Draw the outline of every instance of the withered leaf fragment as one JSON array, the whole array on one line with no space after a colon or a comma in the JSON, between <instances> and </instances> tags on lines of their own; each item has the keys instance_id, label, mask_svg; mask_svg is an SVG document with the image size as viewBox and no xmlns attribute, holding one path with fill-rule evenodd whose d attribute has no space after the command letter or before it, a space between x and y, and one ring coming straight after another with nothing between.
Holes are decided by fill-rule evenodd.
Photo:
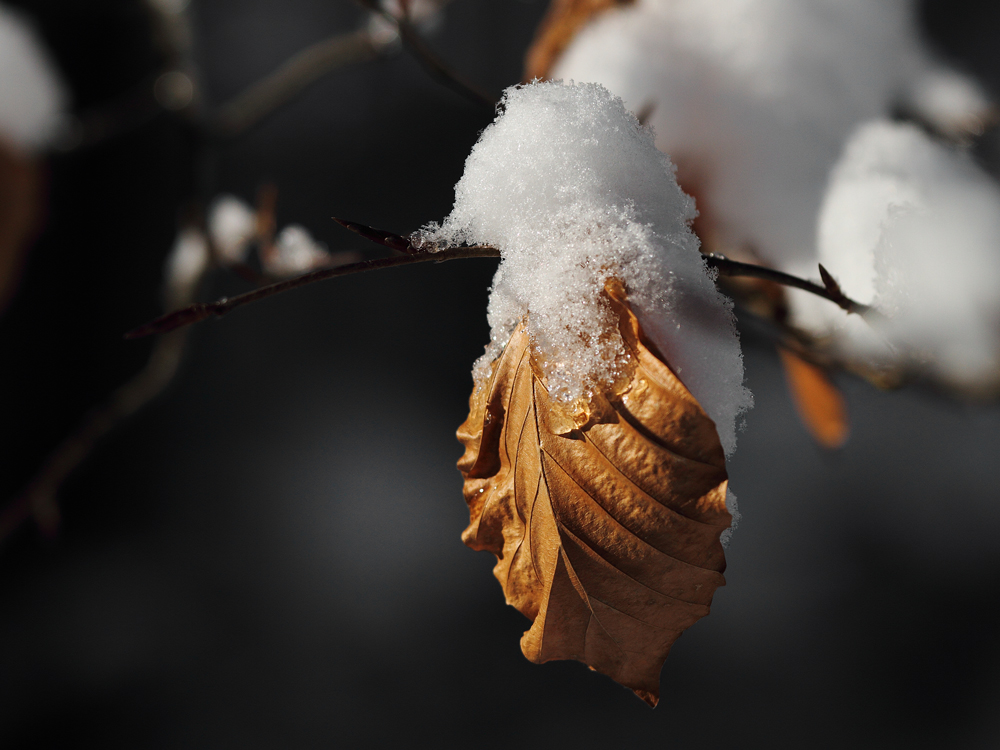
<instances>
[{"instance_id":1,"label":"withered leaf fragment","mask_svg":"<svg viewBox=\"0 0 1000 750\"><path fill-rule=\"evenodd\" d=\"M632 689L651 706L658 702L660 670L672 645L684 630L707 614L716 588L724 584L725 559L719 536L732 522L726 507L727 478L724 454L714 425L682 383L645 340L620 286L609 285L609 296L635 367L626 383L613 393L596 395L587 414L572 414L550 398L523 325L518 327L493 367L490 383L477 387L470 400L470 416L457 433L467 450L459 463L471 520L462 540L473 549L491 551L499 558L494 570L509 603L534 622L521 639L522 651L531 662L576 659Z\"/></svg>"},{"instance_id":2,"label":"withered leaf fragment","mask_svg":"<svg viewBox=\"0 0 1000 750\"><path fill-rule=\"evenodd\" d=\"M35 160L21 153L14 147L0 140L0 314L4 310L13 294L19 279L27 251L36 229L43 199L42 172Z\"/></svg>"},{"instance_id":3,"label":"withered leaf fragment","mask_svg":"<svg viewBox=\"0 0 1000 750\"><path fill-rule=\"evenodd\" d=\"M825 448L836 449L843 447L850 434L849 418L843 395L823 369L803 359L789 350L779 347L778 349L790 391L797 411L803 423L816 441Z\"/></svg>"},{"instance_id":4,"label":"withered leaf fragment","mask_svg":"<svg viewBox=\"0 0 1000 750\"><path fill-rule=\"evenodd\" d=\"M529 81L535 78L548 78L552 68L578 32L594 18L608 9L632 4L636 0L552 0L549 8L539 27L532 45L527 54L525 62L525 80Z\"/></svg>"}]
</instances>

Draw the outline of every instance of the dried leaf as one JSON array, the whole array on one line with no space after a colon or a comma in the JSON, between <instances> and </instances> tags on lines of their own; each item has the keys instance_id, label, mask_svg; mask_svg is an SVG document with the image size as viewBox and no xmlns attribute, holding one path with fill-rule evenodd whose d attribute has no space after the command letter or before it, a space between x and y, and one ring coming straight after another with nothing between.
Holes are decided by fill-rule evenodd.
<instances>
[{"instance_id":1,"label":"dried leaf","mask_svg":"<svg viewBox=\"0 0 1000 750\"><path fill-rule=\"evenodd\" d=\"M42 191L41 171L35 161L24 155L14 148L0 141L0 313L5 308L17 285L24 262L25 255L35 231L41 211Z\"/></svg>"},{"instance_id":2,"label":"dried leaf","mask_svg":"<svg viewBox=\"0 0 1000 750\"><path fill-rule=\"evenodd\" d=\"M849 420L845 403L842 394L823 369L803 359L794 353L782 348L778 348L793 401L802 421L816 441L825 448L836 449L844 446L849 435Z\"/></svg>"},{"instance_id":3,"label":"dried leaf","mask_svg":"<svg viewBox=\"0 0 1000 750\"><path fill-rule=\"evenodd\" d=\"M615 679L655 707L658 700L660 670L671 646L685 629L707 614L716 588L724 584L725 559L719 536L732 522L725 505L727 482L724 454L713 422L643 336L619 285L609 285L608 294L634 365L631 374L616 392L596 395L589 407L574 413L551 400L524 326L519 326L494 366L490 382L477 388L470 399L470 416L457 433L467 450L458 465L465 479L464 489L471 521L462 538L469 547L498 555L494 571L510 604L534 621L521 640L522 651L532 663L574 658Z\"/></svg>"},{"instance_id":4,"label":"dried leaf","mask_svg":"<svg viewBox=\"0 0 1000 750\"><path fill-rule=\"evenodd\" d=\"M611 8L633 4L635 0L553 0L545 17L540 25L525 61L525 80L529 81L535 78L547 78L552 68L578 32L596 16Z\"/></svg>"}]
</instances>

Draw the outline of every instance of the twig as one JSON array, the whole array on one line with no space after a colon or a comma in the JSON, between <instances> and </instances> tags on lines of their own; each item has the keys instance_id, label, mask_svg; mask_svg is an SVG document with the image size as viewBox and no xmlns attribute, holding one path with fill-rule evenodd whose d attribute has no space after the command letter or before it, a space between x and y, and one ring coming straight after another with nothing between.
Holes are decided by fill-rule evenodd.
<instances>
[{"instance_id":1,"label":"twig","mask_svg":"<svg viewBox=\"0 0 1000 750\"><path fill-rule=\"evenodd\" d=\"M708 266L715 269L723 276L757 278L774 282L781 285L799 289L831 301L849 313L857 314L871 320L882 316L870 306L855 301L845 295L837 283L821 264L819 268L824 286L767 267L731 260L721 255L712 253L704 256Z\"/></svg>"},{"instance_id":2,"label":"twig","mask_svg":"<svg viewBox=\"0 0 1000 750\"><path fill-rule=\"evenodd\" d=\"M49 535L54 533L59 523L60 513L56 499L59 490L66 480L91 454L99 441L164 390L174 377L182 357L187 331L178 330L158 339L145 368L131 380L116 390L107 403L92 411L75 430L58 445L20 496L0 512L0 542L8 538L12 532L30 517L34 517L42 531Z\"/></svg>"},{"instance_id":3,"label":"twig","mask_svg":"<svg viewBox=\"0 0 1000 750\"><path fill-rule=\"evenodd\" d=\"M409 238L382 230L372 228L362 224L339 218L334 217L335 221L345 228L358 234L368 240L405 254L412 254L422 252L419 248L414 246Z\"/></svg>"},{"instance_id":4,"label":"twig","mask_svg":"<svg viewBox=\"0 0 1000 750\"><path fill-rule=\"evenodd\" d=\"M440 262L469 258L499 258L499 250L491 247L458 247L435 252L422 251L400 256L365 261L311 272L294 278L279 282L230 298L224 298L212 303L198 303L160 317L125 334L125 339L135 339L159 333L165 333L206 319L213 316L221 317L236 308L284 292L323 280L365 272L427 262Z\"/></svg>"},{"instance_id":5,"label":"twig","mask_svg":"<svg viewBox=\"0 0 1000 750\"><path fill-rule=\"evenodd\" d=\"M500 257L499 249L487 246L458 247L439 250L430 250L414 245L410 238L341 219L335 219L344 227L375 242L403 253L401 256L359 262L332 268L321 269L290 279L282 281L230 298L224 298L212 303L198 303L164 315L125 334L125 339L136 339L155 334L168 332L206 319L213 316L221 317L237 307L319 281L358 273L426 262L442 262L455 259ZM804 290L833 302L849 312L869 317L878 313L871 308L848 298L822 266L821 273L827 282L825 287L773 269L732 260L716 254L705 255L707 265L725 276L758 278Z\"/></svg>"},{"instance_id":6,"label":"twig","mask_svg":"<svg viewBox=\"0 0 1000 750\"><path fill-rule=\"evenodd\" d=\"M402 4L403 16L399 17L381 7L377 0L357 0L358 3L373 13L377 14L396 26L400 39L405 47L417 60L429 75L443 85L477 105L485 107L493 112L498 102L498 98L486 93L451 69L442 59L438 57L424 40L409 18L407 3Z\"/></svg>"},{"instance_id":7,"label":"twig","mask_svg":"<svg viewBox=\"0 0 1000 750\"><path fill-rule=\"evenodd\" d=\"M428 73L440 83L472 102L494 111L499 99L486 93L451 69L433 52L410 21L397 19L397 23L401 40L406 47L422 65Z\"/></svg>"},{"instance_id":8,"label":"twig","mask_svg":"<svg viewBox=\"0 0 1000 750\"><path fill-rule=\"evenodd\" d=\"M365 28L353 32L331 37L302 50L269 75L254 84L226 104L222 105L210 121L209 131L224 137L234 137L244 132L264 117L288 102L310 85L332 71L350 64L364 62L377 58L381 52L373 43L370 35Z\"/></svg>"},{"instance_id":9,"label":"twig","mask_svg":"<svg viewBox=\"0 0 1000 750\"><path fill-rule=\"evenodd\" d=\"M56 495L72 473L90 456L101 440L164 391L176 374L182 359L188 331L178 330L162 337L155 343L144 369L114 391L105 403L91 410L76 428L56 446L21 493L0 512L0 544L25 521L33 516L43 534L54 535L61 517ZM183 232L179 236L169 259L163 287L164 306L167 310L190 304L210 267L208 255L193 267L184 252ZM197 227L203 217L198 216L198 221L186 223L186 229ZM205 237L210 255L211 242Z\"/></svg>"}]
</instances>

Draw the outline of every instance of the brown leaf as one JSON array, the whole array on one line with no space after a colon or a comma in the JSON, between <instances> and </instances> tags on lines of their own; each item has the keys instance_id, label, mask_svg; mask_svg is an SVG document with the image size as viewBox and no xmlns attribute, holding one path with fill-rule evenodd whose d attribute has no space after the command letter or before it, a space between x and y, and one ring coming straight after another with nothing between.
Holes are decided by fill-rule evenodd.
<instances>
[{"instance_id":1,"label":"brown leaf","mask_svg":"<svg viewBox=\"0 0 1000 750\"><path fill-rule=\"evenodd\" d=\"M499 557L494 571L510 604L534 621L521 640L523 654L533 663L573 658L631 688L652 706L658 701L660 671L670 647L683 631L707 613L726 564L719 534L732 522L725 505L727 486L725 460L714 423L644 338L619 283L607 289L635 367L621 389L595 397L589 409L575 414L551 400L523 325L518 327L493 367L491 381L473 391L469 417L457 433L467 450L458 465L465 479L464 489L471 520L462 540L473 549L491 551Z\"/></svg>"},{"instance_id":2,"label":"brown leaf","mask_svg":"<svg viewBox=\"0 0 1000 750\"><path fill-rule=\"evenodd\" d=\"M635 0L552 0L548 11L539 27L534 40L526 56L524 78L528 81L538 78L548 78L552 68L578 32L596 16L611 8L633 4Z\"/></svg>"},{"instance_id":3,"label":"brown leaf","mask_svg":"<svg viewBox=\"0 0 1000 750\"><path fill-rule=\"evenodd\" d=\"M823 369L803 359L794 353L779 347L779 351L793 401L802 421L816 441L825 448L836 449L844 446L849 435L849 420L845 403L842 394Z\"/></svg>"},{"instance_id":4,"label":"brown leaf","mask_svg":"<svg viewBox=\"0 0 1000 750\"><path fill-rule=\"evenodd\" d=\"M42 186L41 171L36 162L0 140L0 313L5 308L19 280L26 253L37 227L42 198Z\"/></svg>"}]
</instances>

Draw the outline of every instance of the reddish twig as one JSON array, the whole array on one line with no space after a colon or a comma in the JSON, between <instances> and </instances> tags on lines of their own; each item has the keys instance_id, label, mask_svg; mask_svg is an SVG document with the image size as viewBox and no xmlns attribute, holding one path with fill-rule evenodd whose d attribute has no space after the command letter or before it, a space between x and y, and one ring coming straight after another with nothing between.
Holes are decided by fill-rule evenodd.
<instances>
[{"instance_id":1,"label":"reddish twig","mask_svg":"<svg viewBox=\"0 0 1000 750\"><path fill-rule=\"evenodd\" d=\"M162 316L127 333L124 338L134 339L160 333L165 333L213 317L221 317L238 307L316 282L359 273L427 262L440 262L469 258L499 258L499 250L489 247L458 247L435 252L423 251L387 258L364 261L336 267L317 270L294 278L279 282L230 298L224 298L212 303L198 303Z\"/></svg>"},{"instance_id":2,"label":"reddish twig","mask_svg":"<svg viewBox=\"0 0 1000 750\"><path fill-rule=\"evenodd\" d=\"M414 254L422 251L414 246L409 238L382 230L372 228L362 224L334 217L335 221L348 230L358 234L368 240L405 254Z\"/></svg>"},{"instance_id":3,"label":"reddish twig","mask_svg":"<svg viewBox=\"0 0 1000 750\"><path fill-rule=\"evenodd\" d=\"M344 227L372 241L402 253L400 256L366 261L318 270L276 283L230 298L224 298L212 303L198 303L167 314L125 333L128 340L174 330L213 317L220 317L241 306L323 280L369 271L379 270L425 262L439 262L469 258L500 258L500 249L487 246L459 247L436 251L417 247L409 238L342 219L334 219ZM878 314L871 307L849 299L825 270L821 268L826 287L773 269L732 260L716 254L705 255L707 265L723 276L759 278L806 291L831 301L849 312L869 317Z\"/></svg>"}]
</instances>

